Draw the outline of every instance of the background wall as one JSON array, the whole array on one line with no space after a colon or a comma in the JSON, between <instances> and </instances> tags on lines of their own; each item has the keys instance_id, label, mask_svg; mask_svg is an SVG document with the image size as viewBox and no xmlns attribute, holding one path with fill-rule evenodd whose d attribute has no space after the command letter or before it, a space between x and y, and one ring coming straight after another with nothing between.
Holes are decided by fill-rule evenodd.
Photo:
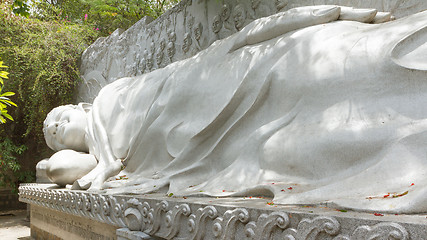
<instances>
[{"instance_id":1,"label":"background wall","mask_svg":"<svg viewBox=\"0 0 427 240\"><path fill-rule=\"evenodd\" d=\"M119 29L106 38L100 38L84 52L81 61L80 69L83 81L80 85L76 102L92 102L102 87L120 78L139 75L164 67L172 62L184 59L193 56L198 52L206 48L215 41L226 37L238 31L253 20L295 7L310 5L335 4L360 8L375 8L381 11L390 11L397 19L427 9L427 1L421 0L253 0L249 1L223 0L184 0L154 21L147 17L142 19L126 31Z\"/></svg>"}]
</instances>

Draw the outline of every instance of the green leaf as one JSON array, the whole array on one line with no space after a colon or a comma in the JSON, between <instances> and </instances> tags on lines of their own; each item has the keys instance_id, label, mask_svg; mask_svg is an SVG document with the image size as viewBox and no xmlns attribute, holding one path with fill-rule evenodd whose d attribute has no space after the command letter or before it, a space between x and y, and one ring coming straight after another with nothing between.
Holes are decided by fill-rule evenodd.
<instances>
[{"instance_id":1,"label":"green leaf","mask_svg":"<svg viewBox=\"0 0 427 240\"><path fill-rule=\"evenodd\" d=\"M15 0L12 6L12 11L14 14L23 16L27 18L29 17L29 5L24 2L19 0Z\"/></svg>"},{"instance_id":2,"label":"green leaf","mask_svg":"<svg viewBox=\"0 0 427 240\"><path fill-rule=\"evenodd\" d=\"M12 106L10 105L17 107L17 105L13 102L12 101L3 99L5 97L0 97L0 102L3 103L8 104L6 105Z\"/></svg>"},{"instance_id":3,"label":"green leaf","mask_svg":"<svg viewBox=\"0 0 427 240\"><path fill-rule=\"evenodd\" d=\"M2 97L6 97L15 95L15 93L13 92L6 92L0 95Z\"/></svg>"},{"instance_id":4,"label":"green leaf","mask_svg":"<svg viewBox=\"0 0 427 240\"><path fill-rule=\"evenodd\" d=\"M6 66L2 64L5 62L2 61L0 61L0 68L9 68Z\"/></svg>"},{"instance_id":5,"label":"green leaf","mask_svg":"<svg viewBox=\"0 0 427 240\"><path fill-rule=\"evenodd\" d=\"M0 77L3 78L7 79L8 77L7 76L9 73L5 71L0 71Z\"/></svg>"},{"instance_id":6,"label":"green leaf","mask_svg":"<svg viewBox=\"0 0 427 240\"><path fill-rule=\"evenodd\" d=\"M6 113L2 112L2 115L11 120L11 121L15 121L14 120L11 115L10 115Z\"/></svg>"}]
</instances>

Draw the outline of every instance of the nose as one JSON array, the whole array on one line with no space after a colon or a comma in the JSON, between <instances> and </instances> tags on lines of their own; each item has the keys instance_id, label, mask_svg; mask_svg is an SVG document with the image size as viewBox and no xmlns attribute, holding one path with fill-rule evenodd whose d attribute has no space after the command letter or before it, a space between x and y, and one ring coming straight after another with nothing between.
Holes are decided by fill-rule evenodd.
<instances>
[{"instance_id":1,"label":"nose","mask_svg":"<svg viewBox=\"0 0 427 240\"><path fill-rule=\"evenodd\" d=\"M55 135L57 130L58 125L59 127L59 122L53 122L49 124L48 124L47 128L47 132L51 135Z\"/></svg>"}]
</instances>

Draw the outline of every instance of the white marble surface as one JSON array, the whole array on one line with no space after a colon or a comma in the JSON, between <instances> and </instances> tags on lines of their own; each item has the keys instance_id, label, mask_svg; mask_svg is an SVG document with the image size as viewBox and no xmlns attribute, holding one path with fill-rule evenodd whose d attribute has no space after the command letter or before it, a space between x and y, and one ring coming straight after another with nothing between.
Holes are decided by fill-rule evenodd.
<instances>
[{"instance_id":1,"label":"white marble surface","mask_svg":"<svg viewBox=\"0 0 427 240\"><path fill-rule=\"evenodd\" d=\"M137 193L162 192L179 196L201 195L216 196L230 196L261 195L273 197L274 202L282 204L313 204L326 203L352 209L415 213L427 211L426 193L427 111L422 107L427 102L426 41L427 12L381 24L367 24L354 21L334 21L340 17L340 8L335 6L317 6L297 9L255 21L240 32L214 44L191 58L168 65L164 68L136 77L120 79L104 87L87 113L86 146L99 162L93 170L75 183L73 187L96 191L103 187L108 193ZM372 17L372 11L362 11L362 15ZM295 20L302 28L295 31ZM123 161L127 167L119 173ZM360 15L359 11L353 15L359 20ZM107 178L115 175L107 183L103 184Z\"/></svg>"},{"instance_id":2,"label":"white marble surface","mask_svg":"<svg viewBox=\"0 0 427 240\"><path fill-rule=\"evenodd\" d=\"M75 150L66 149L57 152L51 156L47 162L46 166L46 170L47 176L51 181L61 186L65 186L68 184L73 184L77 180L81 178L87 174L93 169L97 166L98 162L94 155L73 151ZM67 159L67 161L64 160Z\"/></svg>"}]
</instances>

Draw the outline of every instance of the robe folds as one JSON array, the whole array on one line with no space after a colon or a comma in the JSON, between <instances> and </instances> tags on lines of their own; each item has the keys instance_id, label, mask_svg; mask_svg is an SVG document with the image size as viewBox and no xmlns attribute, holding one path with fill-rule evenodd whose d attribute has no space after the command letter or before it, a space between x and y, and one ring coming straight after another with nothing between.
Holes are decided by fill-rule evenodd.
<instances>
[{"instance_id":1,"label":"robe folds","mask_svg":"<svg viewBox=\"0 0 427 240\"><path fill-rule=\"evenodd\" d=\"M90 136L94 143L90 151L96 155L102 145L108 145L116 158L125 159L126 167L119 175L129 179L111 179L103 185L109 193L138 193L163 192L177 196L205 195L210 196L271 196L275 204L311 204L328 203L347 208L399 212L427 212L426 189L427 131L427 12L390 22L375 25L349 21L338 21L297 29L272 38L245 44L234 50L237 34L216 42L210 47L191 58L173 63L166 67L140 76L120 79L103 88L94 102L89 119ZM108 142L97 141L99 134L106 134ZM403 194L398 197L386 199L383 195Z\"/></svg>"}]
</instances>

